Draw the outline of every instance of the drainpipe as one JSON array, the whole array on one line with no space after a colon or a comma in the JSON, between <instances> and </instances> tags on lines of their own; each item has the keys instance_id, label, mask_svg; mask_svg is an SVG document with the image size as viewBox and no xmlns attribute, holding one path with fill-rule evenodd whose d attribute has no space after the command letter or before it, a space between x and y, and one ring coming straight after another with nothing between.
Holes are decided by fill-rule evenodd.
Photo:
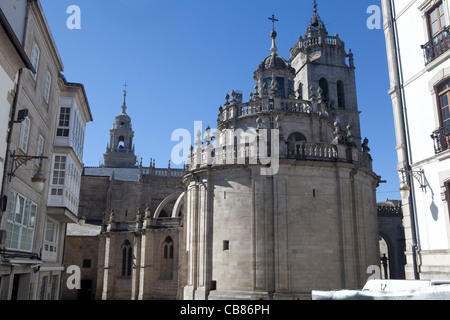
<instances>
[{"instance_id":1,"label":"drainpipe","mask_svg":"<svg viewBox=\"0 0 450 320\"><path fill-rule=\"evenodd\" d=\"M398 52L398 36L395 22L393 16L394 9L392 0L383 0L382 3L385 10L385 21L388 25L385 28L386 39L389 39L389 45L391 49L388 53L388 59L391 61L390 70L391 83L395 84L396 97L397 103L394 104L394 121L399 125L396 125L396 135L401 141L397 148L401 150L402 154L402 164L399 163L399 170L411 171L410 162L410 146L408 142L408 135L409 129L406 121L407 117L404 99L404 92L401 80L401 69ZM411 193L408 201L411 227L412 246L411 250L413 263L414 278L417 280L420 279L417 263L417 251L418 247L416 223L416 219L414 198L414 185L411 176L407 173L405 182L411 187Z\"/></svg>"}]
</instances>

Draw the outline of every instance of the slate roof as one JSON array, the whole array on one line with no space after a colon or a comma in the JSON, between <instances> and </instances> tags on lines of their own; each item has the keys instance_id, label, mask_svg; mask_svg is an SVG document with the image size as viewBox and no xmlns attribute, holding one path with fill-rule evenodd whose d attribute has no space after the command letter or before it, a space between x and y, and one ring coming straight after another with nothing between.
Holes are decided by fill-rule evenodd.
<instances>
[{"instance_id":1,"label":"slate roof","mask_svg":"<svg viewBox=\"0 0 450 320\"><path fill-rule=\"evenodd\" d=\"M100 234L101 230L101 221L99 220L87 220L83 226L81 226L77 223L73 223L67 224L67 236L95 236Z\"/></svg>"},{"instance_id":2,"label":"slate roof","mask_svg":"<svg viewBox=\"0 0 450 320\"><path fill-rule=\"evenodd\" d=\"M83 175L86 176L96 176L111 177L114 171L114 180L123 181L138 181L139 168L115 168L95 167L85 167Z\"/></svg>"}]
</instances>

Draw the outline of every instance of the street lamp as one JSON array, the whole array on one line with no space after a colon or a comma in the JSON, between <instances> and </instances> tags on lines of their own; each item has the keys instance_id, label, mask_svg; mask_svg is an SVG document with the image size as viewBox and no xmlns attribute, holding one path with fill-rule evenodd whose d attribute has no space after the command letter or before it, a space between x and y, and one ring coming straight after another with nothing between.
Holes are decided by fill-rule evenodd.
<instances>
[{"instance_id":1,"label":"street lamp","mask_svg":"<svg viewBox=\"0 0 450 320\"><path fill-rule=\"evenodd\" d=\"M402 181L400 185L399 191L400 191L401 196L403 200L407 200L409 196L411 188L407 185L405 181Z\"/></svg>"},{"instance_id":2,"label":"street lamp","mask_svg":"<svg viewBox=\"0 0 450 320\"><path fill-rule=\"evenodd\" d=\"M10 173L8 171L9 180L10 182L15 175L15 173L19 167L25 164L29 161L35 159L43 160L48 158L44 156L41 156L16 155L16 153L14 150L12 153L10 151L10 156L12 160ZM45 184L46 179L42 173L41 169L39 169L38 173L33 176L31 180L33 189L35 192L40 193L44 190Z\"/></svg>"},{"instance_id":3,"label":"street lamp","mask_svg":"<svg viewBox=\"0 0 450 320\"><path fill-rule=\"evenodd\" d=\"M426 186L424 180L424 170L422 169L417 171L409 170L399 170L399 172L401 172L403 177L400 186L399 190L401 194L403 200L409 199L408 198L410 194L411 188L406 182L406 174L407 174L414 177L418 182L420 186L423 190Z\"/></svg>"},{"instance_id":4,"label":"street lamp","mask_svg":"<svg viewBox=\"0 0 450 320\"><path fill-rule=\"evenodd\" d=\"M37 193L41 193L43 190L45 186L45 183L46 179L42 173L40 169L37 174L33 176L31 180L32 182L32 186L33 190Z\"/></svg>"}]
</instances>

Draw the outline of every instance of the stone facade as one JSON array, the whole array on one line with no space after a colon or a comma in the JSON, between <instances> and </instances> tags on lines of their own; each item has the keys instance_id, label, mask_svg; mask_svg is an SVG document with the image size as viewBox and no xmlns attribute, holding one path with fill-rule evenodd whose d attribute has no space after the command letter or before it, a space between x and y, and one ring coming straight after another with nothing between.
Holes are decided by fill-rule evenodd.
<instances>
[{"instance_id":1,"label":"stone facade","mask_svg":"<svg viewBox=\"0 0 450 320\"><path fill-rule=\"evenodd\" d=\"M370 265L379 265L378 230L375 191L380 179L372 170L372 160L369 154L368 140L361 141L352 53L347 54L343 43L338 36L329 37L315 5L314 13L305 36L291 50L291 64L277 54L276 39L277 33L272 30L272 54L261 63L254 75L255 91L248 102L243 103L237 99L235 91L227 95L224 107L220 107L217 131L207 132L203 142L200 134L191 155L183 180L186 190L186 211L185 224L187 239L183 252L187 260L187 275L184 291L184 299L309 299L312 290L359 289L363 287L367 279L366 270ZM212 139L217 140L215 149L211 144Z\"/></svg>"},{"instance_id":2,"label":"stone facade","mask_svg":"<svg viewBox=\"0 0 450 320\"><path fill-rule=\"evenodd\" d=\"M271 54L258 67L254 74L255 91L247 103L235 92L227 94L225 104L219 108L217 131L208 127L205 133L199 132L187 166L181 170L156 169L152 160L149 167L129 166L126 161L106 166L106 161L118 141L122 143L122 152L117 152L113 157L126 160L134 151L125 136L126 131L132 138L131 122L113 126L103 168L84 168L80 207L88 220L85 227L69 230L65 263L79 265L86 259L96 260L96 269L82 273L82 278L93 287L82 289L93 299L309 299L312 290L359 289L366 283L368 266L380 264L375 190L380 178L373 172L367 139L361 142L353 59L338 36L329 37L316 7L305 37L301 38L291 51L289 62L277 54L275 29L271 34L272 41ZM76 299L76 293L64 292L63 299ZM120 119L127 119L125 102Z\"/></svg>"},{"instance_id":3,"label":"stone facade","mask_svg":"<svg viewBox=\"0 0 450 320\"><path fill-rule=\"evenodd\" d=\"M131 138L134 134L131 129L131 120L125 112L126 106L124 101L121 114L116 117L115 125L111 131L111 142L105 155L105 166L94 168L85 166L81 180L80 210L87 220L85 226L71 225L68 229L65 258L66 265L80 266L82 273L82 287L80 291L64 289L62 295L63 300L86 299L106 300L163 299L179 299L178 280L180 238L183 231L181 218L183 202L177 201L182 193L180 188L183 170L167 168L163 169L155 168L153 158L148 167L144 167L141 160L138 165L134 166L134 148L130 148L132 140L121 148L111 147L125 136Z\"/></svg>"}]
</instances>

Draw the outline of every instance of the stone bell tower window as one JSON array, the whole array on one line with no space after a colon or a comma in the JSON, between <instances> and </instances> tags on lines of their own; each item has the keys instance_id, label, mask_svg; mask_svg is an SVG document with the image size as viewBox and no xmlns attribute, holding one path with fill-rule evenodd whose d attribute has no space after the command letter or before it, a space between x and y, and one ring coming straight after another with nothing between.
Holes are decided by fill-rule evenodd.
<instances>
[{"instance_id":1,"label":"stone bell tower window","mask_svg":"<svg viewBox=\"0 0 450 320\"><path fill-rule=\"evenodd\" d=\"M328 100L329 94L328 82L325 78L321 78L319 81L319 86L322 90L322 97L326 100Z\"/></svg>"},{"instance_id":2,"label":"stone bell tower window","mask_svg":"<svg viewBox=\"0 0 450 320\"><path fill-rule=\"evenodd\" d=\"M345 110L345 90L343 81L338 81L337 84L338 105L338 109L341 110Z\"/></svg>"}]
</instances>

